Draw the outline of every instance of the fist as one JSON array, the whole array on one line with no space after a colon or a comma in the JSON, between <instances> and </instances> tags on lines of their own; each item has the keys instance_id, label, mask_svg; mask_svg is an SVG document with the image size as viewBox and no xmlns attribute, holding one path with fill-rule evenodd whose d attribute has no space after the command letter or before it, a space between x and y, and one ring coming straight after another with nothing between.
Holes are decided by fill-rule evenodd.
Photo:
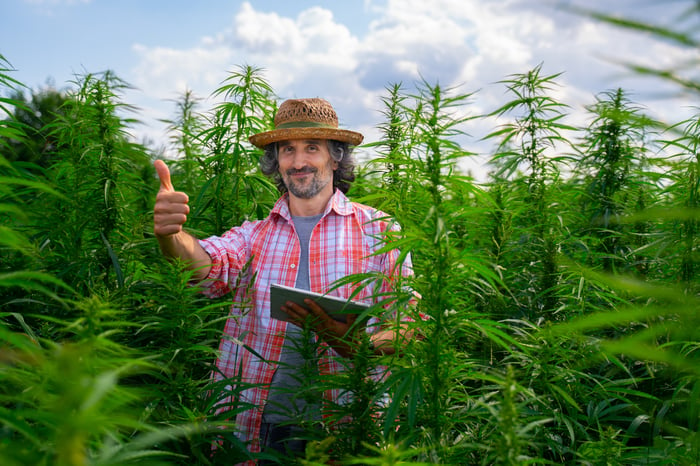
<instances>
[{"instance_id":1,"label":"fist","mask_svg":"<svg viewBox=\"0 0 700 466\"><path fill-rule=\"evenodd\" d=\"M154 164L157 174L160 180L160 187L156 199L154 210L154 233L158 236L168 236L176 234L182 231L182 227L187 219L187 214L189 213L188 196L182 192L175 191L171 182L170 173L166 164L161 160L156 160Z\"/></svg>"}]
</instances>

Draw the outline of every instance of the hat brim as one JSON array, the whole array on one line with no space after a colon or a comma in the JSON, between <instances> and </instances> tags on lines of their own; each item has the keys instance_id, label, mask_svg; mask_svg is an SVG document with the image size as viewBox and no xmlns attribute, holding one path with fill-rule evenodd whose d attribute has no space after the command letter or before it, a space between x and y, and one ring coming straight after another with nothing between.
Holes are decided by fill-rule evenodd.
<instances>
[{"instance_id":1,"label":"hat brim","mask_svg":"<svg viewBox=\"0 0 700 466\"><path fill-rule=\"evenodd\" d=\"M285 140L302 139L325 139L341 141L356 146L360 144L364 138L362 134L357 132L342 129L318 127L304 127L300 128L285 128L273 130L256 134L249 137L249 141L257 147L263 148L269 144Z\"/></svg>"}]
</instances>

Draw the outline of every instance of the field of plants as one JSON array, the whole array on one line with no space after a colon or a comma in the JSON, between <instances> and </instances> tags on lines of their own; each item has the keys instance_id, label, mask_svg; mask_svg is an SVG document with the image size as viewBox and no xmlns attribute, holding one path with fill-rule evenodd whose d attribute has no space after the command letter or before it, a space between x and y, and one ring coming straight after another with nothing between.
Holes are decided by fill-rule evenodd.
<instances>
[{"instance_id":1,"label":"field of plants","mask_svg":"<svg viewBox=\"0 0 700 466\"><path fill-rule=\"evenodd\" d=\"M334 407L333 417L308 429L310 441L303 465L540 464L700 464L700 111L690 120L660 123L648 117L623 89L602 90L586 110L586 128L568 125L569 107L554 98L558 75L546 75L537 67L502 80L510 102L486 115L472 115L469 95L423 81L408 91L399 84L388 84L382 102L382 139L365 147L378 155L361 164L350 198L382 209L397 219L403 231L386 244L413 256L415 275L407 286L421 294L417 310L428 317L416 324L423 338L408 341L400 355L375 357L360 349L342 377L304 377L304 388L335 387L352 393L352 403ZM190 272L162 258L152 231L152 207L159 184L152 163L163 155L128 136L139 115L121 96L128 85L112 73L78 76L68 91L27 89L12 77L11 57L0 60L0 171L0 465L234 464L250 455L232 434L231 414L247 407L234 401L226 412L217 411L220 400L235 399L236 386L214 384L210 377L231 299L207 300L189 283ZM214 92L223 103L202 110L196 96L187 92L176 102L168 129L179 158L169 161L175 187L190 194L189 232L201 237L221 233L244 220L265 217L278 195L276 187L258 171L259 151L248 143L248 135L270 128L278 101L260 69L242 65ZM477 183L458 168L471 155L462 145L475 118L498 122L487 138L492 144L488 182ZM380 383L367 376L378 363L391 369ZM394 299L405 303L407 288L399 288ZM700 85L685 83L695 97Z\"/></svg>"}]
</instances>

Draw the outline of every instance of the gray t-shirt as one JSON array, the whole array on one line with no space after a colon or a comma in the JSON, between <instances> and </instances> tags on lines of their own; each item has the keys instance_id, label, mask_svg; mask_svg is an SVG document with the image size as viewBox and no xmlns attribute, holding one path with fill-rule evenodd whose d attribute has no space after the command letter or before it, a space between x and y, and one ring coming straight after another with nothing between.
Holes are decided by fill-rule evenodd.
<instances>
[{"instance_id":1,"label":"gray t-shirt","mask_svg":"<svg viewBox=\"0 0 700 466\"><path fill-rule=\"evenodd\" d=\"M302 330L294 324L288 323L286 330L284 344L281 351L279 365L272 379L268 400L263 413L263 423L278 423L290 420L293 416L303 413L305 419L320 419L320 405L316 403L309 403L307 399L311 394L300 393L299 387L303 384L301 378L310 373L318 374L315 354L312 359L305 359L298 349L302 346ZM309 245L311 233L323 214L307 217L292 216L292 220L300 242L300 257L295 286L301 289L310 290L309 259ZM319 400L320 393L308 399Z\"/></svg>"}]
</instances>

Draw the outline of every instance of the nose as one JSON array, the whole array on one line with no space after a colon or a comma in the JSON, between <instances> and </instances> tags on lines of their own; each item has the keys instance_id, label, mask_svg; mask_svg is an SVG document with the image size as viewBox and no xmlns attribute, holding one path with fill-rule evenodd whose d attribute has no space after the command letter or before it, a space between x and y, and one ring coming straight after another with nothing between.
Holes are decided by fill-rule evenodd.
<instances>
[{"instance_id":1,"label":"nose","mask_svg":"<svg viewBox=\"0 0 700 466\"><path fill-rule=\"evenodd\" d=\"M303 168L306 164L306 159L305 154L301 151L295 151L295 152L292 157L292 168L299 169L299 168Z\"/></svg>"},{"instance_id":2,"label":"nose","mask_svg":"<svg viewBox=\"0 0 700 466\"><path fill-rule=\"evenodd\" d=\"M307 151L306 147L302 145L295 145L291 151L287 153L288 161L291 168L296 169L305 168L308 164L308 160L310 155Z\"/></svg>"}]
</instances>

